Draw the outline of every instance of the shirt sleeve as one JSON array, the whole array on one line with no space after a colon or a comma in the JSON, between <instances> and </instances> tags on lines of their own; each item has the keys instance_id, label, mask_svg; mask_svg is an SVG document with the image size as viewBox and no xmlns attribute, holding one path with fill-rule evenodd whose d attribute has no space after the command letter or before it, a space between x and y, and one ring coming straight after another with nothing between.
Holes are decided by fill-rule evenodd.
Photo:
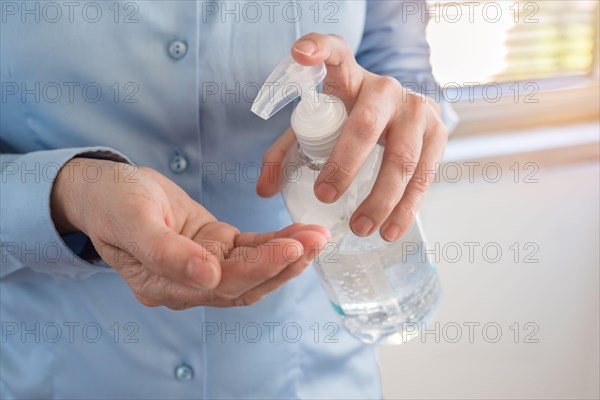
<instances>
[{"instance_id":1,"label":"shirt sleeve","mask_svg":"<svg viewBox=\"0 0 600 400\"><path fill-rule=\"evenodd\" d=\"M442 120L450 132L453 130L458 121L457 115L448 103L444 100L443 91L434 79L430 62L430 48L426 40L427 15L425 11L426 4L424 0L398 0L394 1L380 0L368 0L365 27L363 37L356 56L357 60L365 69L380 75L391 76L399 80L408 89L429 96L440 104L442 111Z\"/></svg>"},{"instance_id":2,"label":"shirt sleeve","mask_svg":"<svg viewBox=\"0 0 600 400\"><path fill-rule=\"evenodd\" d=\"M83 157L128 162L125 156L112 149L99 147L71 148L39 151L23 154L0 154L0 279L25 267L61 278L82 278L103 270L110 270L101 262L89 262L79 251L90 247L84 243L90 239L82 234L73 234L62 237L55 228L50 211L50 197L53 183L58 173L67 161L75 157Z\"/></svg>"}]
</instances>

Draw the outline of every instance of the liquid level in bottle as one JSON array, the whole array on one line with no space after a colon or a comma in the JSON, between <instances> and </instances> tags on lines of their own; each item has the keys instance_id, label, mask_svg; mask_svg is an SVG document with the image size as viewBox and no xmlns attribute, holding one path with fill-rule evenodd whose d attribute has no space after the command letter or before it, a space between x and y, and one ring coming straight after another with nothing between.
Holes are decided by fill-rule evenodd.
<instances>
[{"instance_id":1,"label":"liquid level in bottle","mask_svg":"<svg viewBox=\"0 0 600 400\"><path fill-rule=\"evenodd\" d=\"M342 317L344 324L351 333L365 343L392 344L403 343L415 336L422 327L433 319L439 303L440 289L436 273L432 265L422 260L420 254L408 255L400 243L386 243L383 247L375 246L376 250L361 252L360 248L354 247L351 252L344 252L344 245L339 249L332 250L320 257L316 266L330 290L330 297L334 307Z\"/></svg>"}]
</instances>

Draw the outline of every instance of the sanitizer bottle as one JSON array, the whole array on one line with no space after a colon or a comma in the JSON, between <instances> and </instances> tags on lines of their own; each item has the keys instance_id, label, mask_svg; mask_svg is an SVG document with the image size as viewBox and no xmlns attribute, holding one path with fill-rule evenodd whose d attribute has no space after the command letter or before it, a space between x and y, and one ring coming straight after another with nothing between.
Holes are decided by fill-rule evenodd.
<instances>
[{"instance_id":1,"label":"sanitizer bottle","mask_svg":"<svg viewBox=\"0 0 600 400\"><path fill-rule=\"evenodd\" d=\"M313 189L316 178L330 155L347 117L345 106L341 100L333 96L318 93L317 86L326 76L325 64L308 67L298 64L290 57L280 63L266 81L254 102L251 111L266 120L287 104L301 96L301 100L293 112L290 123L298 141L286 156L282 167L284 174L282 195L293 220L297 222L323 225L331 231L332 239L314 263L332 305L349 331L364 343L393 344L402 343L415 336L433 317L439 303L440 289L435 269L424 250L425 246L418 218L401 238L393 243L386 242L376 233L368 237L358 237L349 229L349 221L352 214L371 191L381 164L384 147L377 145L348 189L339 200L331 204L322 203L315 197Z\"/></svg>"}]
</instances>

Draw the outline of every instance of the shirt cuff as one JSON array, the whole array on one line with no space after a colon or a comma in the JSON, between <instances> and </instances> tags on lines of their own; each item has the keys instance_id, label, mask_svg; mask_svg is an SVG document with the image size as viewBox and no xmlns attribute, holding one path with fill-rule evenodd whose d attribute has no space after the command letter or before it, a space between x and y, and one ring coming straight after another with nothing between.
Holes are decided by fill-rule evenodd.
<instances>
[{"instance_id":1,"label":"shirt cuff","mask_svg":"<svg viewBox=\"0 0 600 400\"><path fill-rule=\"evenodd\" d=\"M19 155L8 161L3 160L1 168L2 189L0 193L0 240L1 244L0 279L24 267L61 278L83 278L103 270L109 270L103 262L93 263L84 260L67 245L56 229L51 216L50 199L53 183L60 169L70 160L75 157L105 159L129 163L128 159L122 154L112 149L103 147L87 147L39 151Z\"/></svg>"}]
</instances>

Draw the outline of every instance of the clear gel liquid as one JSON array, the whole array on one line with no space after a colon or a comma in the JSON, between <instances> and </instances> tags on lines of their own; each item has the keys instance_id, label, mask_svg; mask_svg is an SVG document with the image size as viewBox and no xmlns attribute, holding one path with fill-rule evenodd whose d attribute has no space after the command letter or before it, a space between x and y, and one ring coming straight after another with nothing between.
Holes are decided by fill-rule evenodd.
<instances>
[{"instance_id":1,"label":"clear gel liquid","mask_svg":"<svg viewBox=\"0 0 600 400\"><path fill-rule=\"evenodd\" d=\"M321 225L330 229L333 238L314 263L325 289L335 310L339 313L346 328L356 337L365 343L394 344L402 343L415 336L419 329L433 319L440 297L440 287L434 267L419 249L423 248L423 239L416 221L404 236L394 243L385 242L378 233L365 238L354 235L348 225L351 215L371 190L380 167L383 149L379 144L370 156L346 193L334 204L325 204L318 201L313 192L314 183L322 164L307 159L296 147L290 151L284 163L284 185L283 196L293 221Z\"/></svg>"}]
</instances>

